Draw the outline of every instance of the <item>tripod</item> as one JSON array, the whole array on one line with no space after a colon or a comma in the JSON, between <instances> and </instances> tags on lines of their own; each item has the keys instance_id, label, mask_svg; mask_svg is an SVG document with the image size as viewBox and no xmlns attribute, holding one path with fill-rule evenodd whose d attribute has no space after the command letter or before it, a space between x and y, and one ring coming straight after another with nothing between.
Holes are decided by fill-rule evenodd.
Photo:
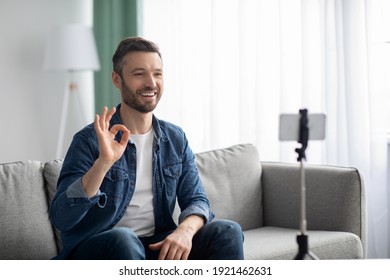
<instances>
[{"instance_id":1,"label":"tripod","mask_svg":"<svg viewBox=\"0 0 390 280\"><path fill-rule=\"evenodd\" d=\"M303 161L307 159L306 158L305 151L307 147L309 138L308 115L307 109L299 109L300 117L300 121L299 138L298 143L301 143L301 147L294 150L299 154L297 159L300 163L301 181L301 193L300 224L300 233L297 237L298 248L299 248L298 252L294 259L297 260L302 260L309 259L316 260L319 258L309 250L308 241L308 237L306 233L307 226L306 215L306 197L305 174Z\"/></svg>"}]
</instances>

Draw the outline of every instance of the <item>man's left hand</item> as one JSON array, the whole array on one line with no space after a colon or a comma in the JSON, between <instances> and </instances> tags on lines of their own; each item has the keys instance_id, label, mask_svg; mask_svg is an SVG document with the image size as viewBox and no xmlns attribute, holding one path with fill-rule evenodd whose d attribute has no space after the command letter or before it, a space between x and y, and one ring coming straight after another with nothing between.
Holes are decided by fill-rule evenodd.
<instances>
[{"instance_id":1,"label":"man's left hand","mask_svg":"<svg viewBox=\"0 0 390 280\"><path fill-rule=\"evenodd\" d=\"M160 250L159 260L187 260L191 251L192 245L192 238L196 233L204 224L204 219L200 217L195 215L191 215L186 218L178 227L174 232L169 235L163 240L159 242L154 244L150 244L149 247L152 250Z\"/></svg>"}]
</instances>

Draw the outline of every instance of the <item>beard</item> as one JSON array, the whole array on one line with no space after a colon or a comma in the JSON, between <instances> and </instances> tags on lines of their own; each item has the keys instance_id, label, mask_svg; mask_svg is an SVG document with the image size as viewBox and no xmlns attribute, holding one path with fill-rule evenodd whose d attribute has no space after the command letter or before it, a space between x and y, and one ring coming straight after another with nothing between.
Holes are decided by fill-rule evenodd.
<instances>
[{"instance_id":1,"label":"beard","mask_svg":"<svg viewBox=\"0 0 390 280\"><path fill-rule=\"evenodd\" d=\"M123 102L128 106L137 111L143 113L148 113L153 111L156 107L161 97L161 93L159 89L149 88L151 87L146 87L140 90L135 91L129 88L122 79L122 89L121 94ZM156 93L155 98L153 98L153 101L147 102L143 102L140 97L140 93L143 92L149 92L151 91L155 91Z\"/></svg>"}]
</instances>

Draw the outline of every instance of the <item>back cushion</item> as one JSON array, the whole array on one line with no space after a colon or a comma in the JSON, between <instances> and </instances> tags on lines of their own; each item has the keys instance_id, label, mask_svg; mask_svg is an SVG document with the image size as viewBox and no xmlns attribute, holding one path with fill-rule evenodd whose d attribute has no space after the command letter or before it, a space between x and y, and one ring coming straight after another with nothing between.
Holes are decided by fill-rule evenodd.
<instances>
[{"instance_id":1,"label":"back cushion","mask_svg":"<svg viewBox=\"0 0 390 280\"><path fill-rule=\"evenodd\" d=\"M44 186L44 181L42 173L43 166L40 162L32 161L26 161L12 163L0 164L0 259L49 259L53 257L57 254L57 249L52 226L49 219L47 196Z\"/></svg>"},{"instance_id":2,"label":"back cushion","mask_svg":"<svg viewBox=\"0 0 390 280\"><path fill-rule=\"evenodd\" d=\"M46 162L44 166L43 173L46 182L46 186L48 193L49 202L50 204L55 195L57 187L57 183L58 179L63 163L63 159L56 159L58 160L54 160Z\"/></svg>"},{"instance_id":3,"label":"back cushion","mask_svg":"<svg viewBox=\"0 0 390 280\"><path fill-rule=\"evenodd\" d=\"M56 159L58 160L54 160L46 162L44 166L43 173L45 179L47 192L48 192L48 196L49 206L55 195L57 187L57 183L58 179L63 163L63 159ZM58 249L62 251L63 245L60 236L60 231L55 228L54 228L57 245Z\"/></svg>"},{"instance_id":4,"label":"back cushion","mask_svg":"<svg viewBox=\"0 0 390 280\"><path fill-rule=\"evenodd\" d=\"M257 149L252 144L242 144L223 149L215 150L196 154L196 162L203 185L210 201L211 206L218 219L228 219L238 222L244 230L260 227L263 223L262 212L261 166Z\"/></svg>"}]
</instances>

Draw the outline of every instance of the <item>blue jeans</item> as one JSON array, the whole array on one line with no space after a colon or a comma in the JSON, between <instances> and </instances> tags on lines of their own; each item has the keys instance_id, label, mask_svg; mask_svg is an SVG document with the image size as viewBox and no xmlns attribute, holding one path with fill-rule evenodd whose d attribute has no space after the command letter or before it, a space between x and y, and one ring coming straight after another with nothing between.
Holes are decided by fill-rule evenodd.
<instances>
[{"instance_id":1,"label":"blue jeans","mask_svg":"<svg viewBox=\"0 0 390 280\"><path fill-rule=\"evenodd\" d=\"M78 246L75 249L71 255L71 259L85 259L94 260L98 259L125 260L132 260L157 259L160 251L153 251L148 248L148 245L158 242L166 238L171 232L155 235L151 237L137 237L133 231L127 228L113 228L113 229L100 233L84 241ZM226 220L215 220L205 225L194 237L193 240L192 249L188 259L197 260L241 260L244 258L243 251L243 234L241 228L237 223Z\"/></svg>"}]
</instances>

